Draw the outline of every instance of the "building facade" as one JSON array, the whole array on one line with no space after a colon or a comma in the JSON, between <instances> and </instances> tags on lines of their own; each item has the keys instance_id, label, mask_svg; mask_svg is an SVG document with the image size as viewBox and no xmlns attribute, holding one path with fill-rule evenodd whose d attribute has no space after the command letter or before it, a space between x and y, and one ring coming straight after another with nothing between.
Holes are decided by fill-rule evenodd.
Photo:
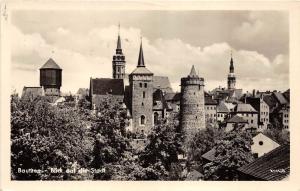
<instances>
[{"instance_id":1,"label":"building facade","mask_svg":"<svg viewBox=\"0 0 300 191\"><path fill-rule=\"evenodd\" d=\"M249 104L240 103L239 105L238 103L234 110L234 114L243 118L248 122L248 128L253 131L257 131L258 129L258 112Z\"/></svg>"}]
</instances>

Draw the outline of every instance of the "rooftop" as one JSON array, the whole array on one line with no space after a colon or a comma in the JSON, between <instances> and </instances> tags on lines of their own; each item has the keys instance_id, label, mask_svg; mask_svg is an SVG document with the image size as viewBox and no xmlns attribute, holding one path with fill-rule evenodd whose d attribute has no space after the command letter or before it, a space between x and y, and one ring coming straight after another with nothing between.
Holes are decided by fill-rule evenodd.
<instances>
[{"instance_id":1,"label":"rooftop","mask_svg":"<svg viewBox=\"0 0 300 191\"><path fill-rule=\"evenodd\" d=\"M238 169L238 171L242 172L244 174L263 180L274 181L281 180L288 176L290 172L290 145L283 145L279 147L260 157L251 163L245 165Z\"/></svg>"},{"instance_id":2,"label":"rooftop","mask_svg":"<svg viewBox=\"0 0 300 191\"><path fill-rule=\"evenodd\" d=\"M92 94L101 95L105 95L109 94L116 95L124 95L124 83L122 79L118 79L102 78L97 78L95 79L91 79L91 86Z\"/></svg>"},{"instance_id":3,"label":"rooftop","mask_svg":"<svg viewBox=\"0 0 300 191\"><path fill-rule=\"evenodd\" d=\"M61 70L61 69L55 61L51 58L39 69L57 69Z\"/></svg>"},{"instance_id":4,"label":"rooftop","mask_svg":"<svg viewBox=\"0 0 300 191\"><path fill-rule=\"evenodd\" d=\"M249 104L239 103L241 104L236 104L238 105L234 108L235 112L249 112L253 113L254 112L258 112Z\"/></svg>"}]
</instances>

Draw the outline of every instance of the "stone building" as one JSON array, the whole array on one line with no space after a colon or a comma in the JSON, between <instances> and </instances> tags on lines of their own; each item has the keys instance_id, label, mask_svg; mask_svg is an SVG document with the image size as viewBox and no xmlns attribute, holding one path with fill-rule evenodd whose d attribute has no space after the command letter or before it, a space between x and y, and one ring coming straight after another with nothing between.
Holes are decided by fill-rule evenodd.
<instances>
[{"instance_id":1,"label":"stone building","mask_svg":"<svg viewBox=\"0 0 300 191\"><path fill-rule=\"evenodd\" d=\"M205 122L204 99L204 79L199 77L196 73L194 66L193 65L190 74L186 77L181 78L181 89L180 112L180 122L181 128L189 134L194 132L198 129L202 129L205 128Z\"/></svg>"},{"instance_id":2,"label":"stone building","mask_svg":"<svg viewBox=\"0 0 300 191\"><path fill-rule=\"evenodd\" d=\"M153 125L153 118L152 114L153 110L153 73L147 69L145 65L142 45L141 41L138 63L136 68L129 76L130 98L130 107L132 120L133 130L134 132L147 133L149 132Z\"/></svg>"}]
</instances>

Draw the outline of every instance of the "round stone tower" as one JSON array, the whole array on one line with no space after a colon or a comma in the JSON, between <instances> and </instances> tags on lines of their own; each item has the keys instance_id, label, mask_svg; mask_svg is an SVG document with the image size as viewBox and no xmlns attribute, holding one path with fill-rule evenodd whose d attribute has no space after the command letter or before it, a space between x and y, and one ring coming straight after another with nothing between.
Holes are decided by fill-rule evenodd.
<instances>
[{"instance_id":1,"label":"round stone tower","mask_svg":"<svg viewBox=\"0 0 300 191\"><path fill-rule=\"evenodd\" d=\"M62 82L62 69L56 64L54 60L50 58L40 69L40 87L41 85L44 89L46 97L47 96L60 96L60 89Z\"/></svg>"},{"instance_id":2,"label":"round stone tower","mask_svg":"<svg viewBox=\"0 0 300 191\"><path fill-rule=\"evenodd\" d=\"M194 66L193 65L190 73L187 77L181 78L181 89L180 112L180 120L181 128L182 128L185 133L186 131L187 136L197 131L197 130L205 128L205 122L204 99L204 79L199 77L196 73Z\"/></svg>"}]
</instances>

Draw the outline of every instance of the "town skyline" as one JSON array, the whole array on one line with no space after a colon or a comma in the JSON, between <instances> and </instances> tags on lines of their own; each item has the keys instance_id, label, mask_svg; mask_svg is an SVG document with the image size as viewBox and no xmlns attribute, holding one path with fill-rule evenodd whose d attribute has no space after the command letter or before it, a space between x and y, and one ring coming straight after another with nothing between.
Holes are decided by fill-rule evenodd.
<instances>
[{"instance_id":1,"label":"town skyline","mask_svg":"<svg viewBox=\"0 0 300 191\"><path fill-rule=\"evenodd\" d=\"M165 31L161 30L162 36L166 38L159 38L153 34L151 36L143 27L142 23L140 28L129 26L125 19L116 22L111 19L113 23L105 23L100 26L90 30L86 37L81 36L79 30L66 25L60 26L58 24L45 33L45 28L43 25L35 31L26 30L26 27L18 24L21 19L23 24L26 19L32 27L30 15L22 19L19 12L13 18L13 33L17 37L12 47L12 72L14 76L17 76L12 85L16 92L21 93L23 86L35 86L39 84L38 75L38 70L49 58L53 58L63 69L63 76L62 92L70 92L74 93L80 88L87 88L89 84L89 78L111 78L112 71L111 62L116 46L118 31L118 22L122 23L120 32L124 54L126 57L126 73L130 74L137 65L140 36L143 36L143 42L146 67L158 75L169 76L172 87L175 91L179 91L180 78L187 75L192 65L195 65L198 74L204 78L205 90L208 91L220 86L226 87L226 80L229 69L230 55L230 51L233 50L233 59L236 70L237 82L237 88L242 88L245 92L260 88L261 91L270 90L275 90L284 91L289 88L288 77L288 54L282 50L277 50L270 48L274 52L272 53L262 50L258 51L254 51L255 48L239 46L231 41L228 42L217 39L221 42L202 42L203 46L200 46L201 42L189 43L190 39L186 38L182 39L170 36L166 36ZM259 18L258 13L245 11L241 18ZM34 22L40 22L48 20L47 26L51 26L53 18L46 18L41 12L32 14L40 14L42 17ZM271 15L284 15L284 13L278 12L270 12ZM206 13L208 18L214 18L210 15L218 14L216 13ZM222 27L228 31L234 31L228 29L227 25ZM228 20L230 16L224 18L224 22ZM172 25L176 25L176 22L172 20ZM150 12L147 16L156 14ZM284 40L286 35L281 34ZM259 24L261 20L255 19ZM227 13L217 13L222 15ZM179 21L177 26L181 26ZM64 41L68 39L68 44ZM177 14L172 12L171 15Z\"/></svg>"}]
</instances>

